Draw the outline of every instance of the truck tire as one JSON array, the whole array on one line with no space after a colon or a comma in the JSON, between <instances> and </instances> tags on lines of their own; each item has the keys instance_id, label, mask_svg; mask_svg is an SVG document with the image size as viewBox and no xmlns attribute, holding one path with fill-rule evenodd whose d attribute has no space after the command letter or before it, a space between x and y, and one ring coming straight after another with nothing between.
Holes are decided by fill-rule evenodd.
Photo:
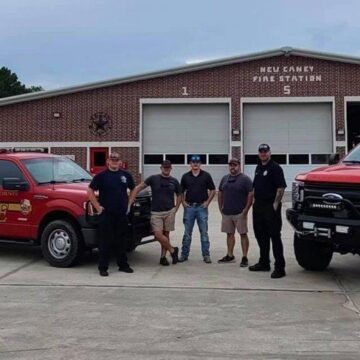
<instances>
[{"instance_id":1,"label":"truck tire","mask_svg":"<svg viewBox=\"0 0 360 360\"><path fill-rule=\"evenodd\" d=\"M81 257L83 250L83 243L81 238L72 223L66 220L55 220L46 225L41 235L41 247L44 258L46 259L51 266L60 267L68 267L77 263Z\"/></svg>"},{"instance_id":2,"label":"truck tire","mask_svg":"<svg viewBox=\"0 0 360 360\"><path fill-rule=\"evenodd\" d=\"M295 256L297 261L300 266L307 270L316 271L321 271L325 270L328 266L332 258L333 252L329 246L325 244L316 241L308 237L304 237L295 233L294 236L294 246Z\"/></svg>"}]
</instances>

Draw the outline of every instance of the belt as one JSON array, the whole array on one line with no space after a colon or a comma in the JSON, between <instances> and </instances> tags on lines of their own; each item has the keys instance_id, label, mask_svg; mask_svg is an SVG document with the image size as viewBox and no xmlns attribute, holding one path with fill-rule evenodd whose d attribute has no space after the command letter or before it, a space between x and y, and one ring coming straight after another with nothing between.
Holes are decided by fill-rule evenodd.
<instances>
[{"instance_id":1,"label":"belt","mask_svg":"<svg viewBox=\"0 0 360 360\"><path fill-rule=\"evenodd\" d=\"M202 205L203 203L204 202L199 203L195 202L188 202L188 205L191 207L197 207Z\"/></svg>"}]
</instances>

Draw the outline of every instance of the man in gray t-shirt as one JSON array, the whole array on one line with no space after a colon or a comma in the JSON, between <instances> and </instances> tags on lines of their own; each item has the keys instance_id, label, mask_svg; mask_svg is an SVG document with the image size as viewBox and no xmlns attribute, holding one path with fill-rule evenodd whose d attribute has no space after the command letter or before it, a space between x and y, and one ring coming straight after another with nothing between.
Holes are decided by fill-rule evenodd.
<instances>
[{"instance_id":1,"label":"man in gray t-shirt","mask_svg":"<svg viewBox=\"0 0 360 360\"><path fill-rule=\"evenodd\" d=\"M247 225L247 214L253 202L253 187L251 179L240 171L240 161L234 157L229 163L229 173L223 177L219 186L218 201L219 209L222 214L222 232L227 233L227 255L218 261L220 263L227 263L236 261L233 253L235 244L235 229L239 232L241 239L241 244L243 256L240 265L242 267L248 266L248 261L247 257L249 246L249 240L247 234L248 230Z\"/></svg>"}]
</instances>

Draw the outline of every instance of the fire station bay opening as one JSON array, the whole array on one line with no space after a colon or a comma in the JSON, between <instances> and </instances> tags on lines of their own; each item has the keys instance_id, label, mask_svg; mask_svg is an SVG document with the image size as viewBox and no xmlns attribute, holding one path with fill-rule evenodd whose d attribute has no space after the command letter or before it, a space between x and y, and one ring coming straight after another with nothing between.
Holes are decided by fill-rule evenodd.
<instances>
[{"instance_id":1,"label":"fire station bay opening","mask_svg":"<svg viewBox=\"0 0 360 360\"><path fill-rule=\"evenodd\" d=\"M243 108L243 120L244 172L253 178L255 169L258 160L257 151L259 143L268 143L271 148L272 158L282 166L287 184L287 191L291 191L292 182L298 173L305 172L328 163L328 159L333 150L332 103L274 103L248 104L244 103Z\"/></svg>"},{"instance_id":2,"label":"fire station bay opening","mask_svg":"<svg viewBox=\"0 0 360 360\"><path fill-rule=\"evenodd\" d=\"M228 103L203 103L199 104L143 104L143 171L142 178L146 179L149 175L158 174L161 161L167 159L171 161L173 165L172 175L180 181L182 175L189 170L189 162L192 154L199 154L203 163L202 168L211 174L217 187L221 179L228 171L228 164L230 149L230 112Z\"/></svg>"},{"instance_id":3,"label":"fire station bay opening","mask_svg":"<svg viewBox=\"0 0 360 360\"><path fill-rule=\"evenodd\" d=\"M358 144L360 143L360 102L348 102L347 105L347 120L346 118L347 124L347 133L348 135L347 142L348 152Z\"/></svg>"}]
</instances>

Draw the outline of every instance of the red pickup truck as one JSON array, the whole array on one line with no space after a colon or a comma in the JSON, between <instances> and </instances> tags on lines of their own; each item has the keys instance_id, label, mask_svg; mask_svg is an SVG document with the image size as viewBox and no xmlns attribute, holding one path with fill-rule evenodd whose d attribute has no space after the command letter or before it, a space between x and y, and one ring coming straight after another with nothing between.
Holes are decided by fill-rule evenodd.
<instances>
[{"instance_id":1,"label":"red pickup truck","mask_svg":"<svg viewBox=\"0 0 360 360\"><path fill-rule=\"evenodd\" d=\"M344 254L349 253L360 254L360 144L339 162L333 165L319 168L297 176L292 188L292 208L287 210L287 219L295 230L294 239L294 245L295 255L299 265L308 270L323 270L327 268L334 252Z\"/></svg>"},{"instance_id":2,"label":"red pickup truck","mask_svg":"<svg viewBox=\"0 0 360 360\"><path fill-rule=\"evenodd\" d=\"M90 174L70 159L61 156L31 152L27 153L14 153L3 149L0 153L0 242L30 243L41 246L43 256L51 265L61 267L71 266L79 261L84 250L93 248L97 246L97 231L93 215L88 213L87 188L92 178ZM131 251L139 244L149 242L142 239L151 235L150 222L150 195L142 193L138 196L132 207L129 218L128 241L128 247Z\"/></svg>"}]
</instances>

